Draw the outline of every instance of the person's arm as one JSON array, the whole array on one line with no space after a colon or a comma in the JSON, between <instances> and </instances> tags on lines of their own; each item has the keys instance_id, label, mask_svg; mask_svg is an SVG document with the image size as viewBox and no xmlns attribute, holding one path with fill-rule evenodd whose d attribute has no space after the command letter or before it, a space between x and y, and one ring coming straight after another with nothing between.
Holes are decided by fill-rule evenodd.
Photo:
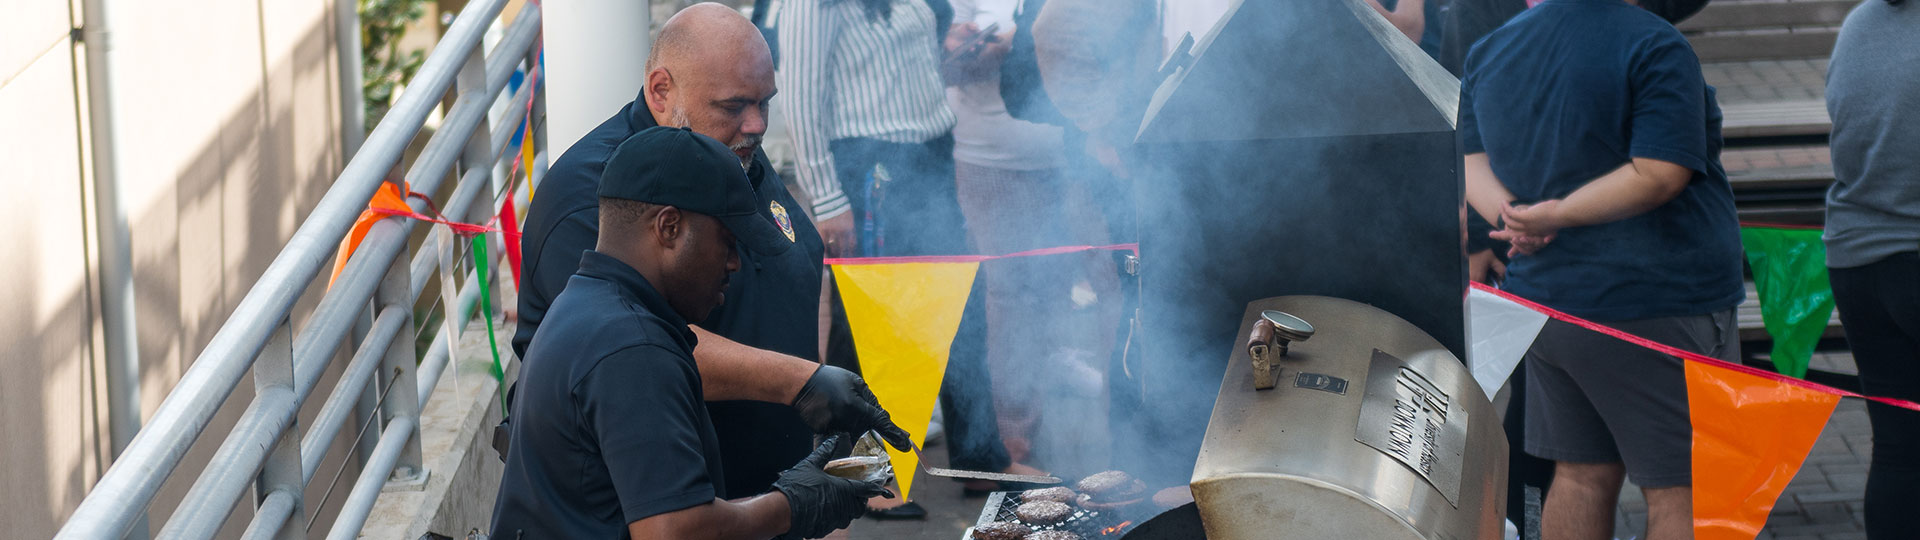
<instances>
[{"instance_id":1,"label":"person's arm","mask_svg":"<svg viewBox=\"0 0 1920 540\"><path fill-rule=\"evenodd\" d=\"M697 326L691 327L698 338L694 356L700 370L704 395L707 401L749 400L785 404L790 403L820 364L793 356L746 346Z\"/></svg>"},{"instance_id":2,"label":"person's arm","mask_svg":"<svg viewBox=\"0 0 1920 540\"><path fill-rule=\"evenodd\" d=\"M1537 204L1506 208L1502 212L1507 228L1518 233L1545 236L1566 228L1608 223L1643 214L1677 197L1691 181L1692 171L1680 165L1656 159L1636 158L1631 162L1581 187L1563 199L1544 201Z\"/></svg>"},{"instance_id":3,"label":"person's arm","mask_svg":"<svg viewBox=\"0 0 1920 540\"><path fill-rule=\"evenodd\" d=\"M1698 59L1683 39L1677 36L1634 52L1628 90L1633 100L1629 144L1630 162L1584 185L1562 199L1502 211L1509 229L1526 234L1550 235L1559 229L1609 223L1646 213L1681 195L1697 173L1708 170L1710 139L1719 135L1707 133L1707 108L1705 84Z\"/></svg>"},{"instance_id":4,"label":"person's arm","mask_svg":"<svg viewBox=\"0 0 1920 540\"><path fill-rule=\"evenodd\" d=\"M1467 203L1477 216L1489 223L1500 223L1501 212L1516 198L1491 168L1491 162L1479 127L1473 91L1478 82L1474 67L1470 66L1462 80L1456 128L1463 153L1463 171ZM1526 235L1502 227L1486 235L1490 239L1507 242L1508 256L1531 253L1545 246L1554 237ZM1504 264L1494 270L1483 254L1480 259L1470 262L1481 268L1504 274ZM1487 272L1480 272L1483 278Z\"/></svg>"},{"instance_id":5,"label":"person's arm","mask_svg":"<svg viewBox=\"0 0 1920 540\"><path fill-rule=\"evenodd\" d=\"M1389 23L1415 43L1420 42L1425 26L1424 0L1400 0L1394 9L1389 12L1379 0L1367 0L1368 4L1377 12L1381 14Z\"/></svg>"},{"instance_id":6,"label":"person's arm","mask_svg":"<svg viewBox=\"0 0 1920 540\"><path fill-rule=\"evenodd\" d=\"M746 346L693 325L698 341L694 354L700 372L705 399L709 401L752 400L791 406L815 433L863 433L870 430L879 432L890 444L903 451L909 448L910 440L907 432L895 425L861 378L846 370L771 351Z\"/></svg>"},{"instance_id":7,"label":"person's arm","mask_svg":"<svg viewBox=\"0 0 1920 540\"><path fill-rule=\"evenodd\" d=\"M1470 153L1464 157L1464 169L1466 197L1469 205L1475 212L1489 223L1500 223L1501 212L1515 197L1492 171L1488 155L1484 152Z\"/></svg>"},{"instance_id":8,"label":"person's arm","mask_svg":"<svg viewBox=\"0 0 1920 540\"><path fill-rule=\"evenodd\" d=\"M829 148L833 82L830 76L832 48L839 30L823 1L786 2L779 13L778 37L782 59L781 69L776 71L776 84L782 90L777 98L795 149L797 182L810 196L814 220L833 253L851 247L853 231L849 200L843 192L836 175L834 159Z\"/></svg>"},{"instance_id":9,"label":"person's arm","mask_svg":"<svg viewBox=\"0 0 1920 540\"><path fill-rule=\"evenodd\" d=\"M653 516L629 523L629 535L634 540L656 540L671 539L710 540L767 539L783 533L790 527L790 514L787 497L780 492L774 492L732 501L716 499L710 503Z\"/></svg>"},{"instance_id":10,"label":"person's arm","mask_svg":"<svg viewBox=\"0 0 1920 540\"><path fill-rule=\"evenodd\" d=\"M786 531L791 521L786 496L765 496L737 501L717 500L715 482L707 473L718 456L706 456L703 449L704 411L696 384L701 375L680 354L653 344L630 346L601 359L575 383L570 395L594 451L599 455L633 539L767 539Z\"/></svg>"}]
</instances>

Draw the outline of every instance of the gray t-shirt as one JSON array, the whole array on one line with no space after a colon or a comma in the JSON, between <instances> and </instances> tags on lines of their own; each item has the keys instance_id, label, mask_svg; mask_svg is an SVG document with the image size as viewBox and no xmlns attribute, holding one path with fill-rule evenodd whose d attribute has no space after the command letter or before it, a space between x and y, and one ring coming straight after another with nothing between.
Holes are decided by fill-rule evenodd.
<instances>
[{"instance_id":1,"label":"gray t-shirt","mask_svg":"<svg viewBox=\"0 0 1920 540\"><path fill-rule=\"evenodd\" d=\"M1910 0L1896 7L1881 0L1867 0L1853 10L1844 23L1830 63L1826 93L1827 105L1833 121L1831 147L1836 179L1827 196L1826 241L1829 267L1848 268L1869 264L1897 253L1920 250L1920 4Z\"/></svg>"}]
</instances>

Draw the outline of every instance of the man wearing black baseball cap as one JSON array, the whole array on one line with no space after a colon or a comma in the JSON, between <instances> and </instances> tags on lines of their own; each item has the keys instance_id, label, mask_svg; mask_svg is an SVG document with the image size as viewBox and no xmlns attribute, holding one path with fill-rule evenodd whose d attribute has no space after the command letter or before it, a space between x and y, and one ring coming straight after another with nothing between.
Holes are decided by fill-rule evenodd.
<instances>
[{"instance_id":1,"label":"man wearing black baseball cap","mask_svg":"<svg viewBox=\"0 0 1920 540\"><path fill-rule=\"evenodd\" d=\"M774 537L816 538L845 526L864 512L866 499L887 493L881 485L831 476L822 471L838 438L832 437L773 481L773 492L730 500L720 498L725 481L717 438L704 403L701 376L692 354L697 340L688 323L704 319L724 301L730 274L741 266L736 244L757 255L774 255L792 247L782 232L760 215L758 199L737 157L718 141L682 128L650 127L625 140L612 153L598 187L600 232L595 249L587 252L528 347L510 429L511 447L493 516L492 534L502 538L669 538L762 539Z\"/></svg>"}]
</instances>

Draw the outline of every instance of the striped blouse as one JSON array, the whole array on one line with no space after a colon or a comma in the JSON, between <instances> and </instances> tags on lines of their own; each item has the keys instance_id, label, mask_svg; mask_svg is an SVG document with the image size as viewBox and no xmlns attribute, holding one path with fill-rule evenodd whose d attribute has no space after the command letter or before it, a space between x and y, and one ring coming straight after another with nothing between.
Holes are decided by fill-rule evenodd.
<instances>
[{"instance_id":1,"label":"striped blouse","mask_svg":"<svg viewBox=\"0 0 1920 540\"><path fill-rule=\"evenodd\" d=\"M951 131L956 119L947 106L943 80L938 70L942 56L933 10L922 0L894 0L890 19L870 18L857 0L786 0L776 18L781 59L775 82L781 90L776 99L795 147L798 184L810 194L816 221L834 217L849 210L849 203L840 186L828 144L830 140L859 137L899 143L926 142Z\"/></svg>"}]
</instances>

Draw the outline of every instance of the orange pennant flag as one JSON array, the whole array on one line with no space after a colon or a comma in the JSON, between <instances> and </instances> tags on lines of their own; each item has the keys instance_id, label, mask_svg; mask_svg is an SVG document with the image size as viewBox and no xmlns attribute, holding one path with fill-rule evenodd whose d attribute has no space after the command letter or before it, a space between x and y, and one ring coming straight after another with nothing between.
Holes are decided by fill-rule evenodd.
<instances>
[{"instance_id":1,"label":"orange pennant flag","mask_svg":"<svg viewBox=\"0 0 1920 540\"><path fill-rule=\"evenodd\" d=\"M1710 364L1690 361L1685 363L1689 407L1693 428L1692 458L1694 529L1697 540L1752 540L1761 531L1775 502L1801 467L1840 399L1839 395Z\"/></svg>"},{"instance_id":2,"label":"orange pennant flag","mask_svg":"<svg viewBox=\"0 0 1920 540\"><path fill-rule=\"evenodd\" d=\"M370 201L368 210L364 210L357 218L346 237L342 239L334 267L329 279L329 288L344 268L350 257L364 239L373 224L389 216L372 210L381 209L411 213L412 209L406 202L404 195L395 184L388 182L382 184Z\"/></svg>"}]
</instances>

